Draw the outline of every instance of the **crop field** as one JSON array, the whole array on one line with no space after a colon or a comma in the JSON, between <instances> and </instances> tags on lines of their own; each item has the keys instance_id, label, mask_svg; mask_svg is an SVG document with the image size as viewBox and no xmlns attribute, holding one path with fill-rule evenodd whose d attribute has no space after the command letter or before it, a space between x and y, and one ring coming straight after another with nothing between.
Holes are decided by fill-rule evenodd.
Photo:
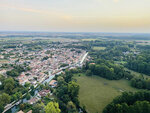
<instances>
[{"instance_id":1,"label":"crop field","mask_svg":"<svg viewBox=\"0 0 150 113\"><path fill-rule=\"evenodd\" d=\"M88 112L91 113L102 113L103 108L109 103L117 96L121 94L122 92L127 91L127 92L130 91L136 92L134 91L138 91L140 90L131 87L129 81L122 79L124 80L109 80L96 76L89 77L82 74L80 75L82 76L75 76L79 85L80 85L79 95L79 99L81 106L85 106Z\"/></svg>"},{"instance_id":2,"label":"crop field","mask_svg":"<svg viewBox=\"0 0 150 113\"><path fill-rule=\"evenodd\" d=\"M82 41L92 41L99 40L101 39L82 39Z\"/></svg>"},{"instance_id":3,"label":"crop field","mask_svg":"<svg viewBox=\"0 0 150 113\"><path fill-rule=\"evenodd\" d=\"M107 48L105 47L99 47L95 46L94 45L93 50L105 50Z\"/></svg>"}]
</instances>

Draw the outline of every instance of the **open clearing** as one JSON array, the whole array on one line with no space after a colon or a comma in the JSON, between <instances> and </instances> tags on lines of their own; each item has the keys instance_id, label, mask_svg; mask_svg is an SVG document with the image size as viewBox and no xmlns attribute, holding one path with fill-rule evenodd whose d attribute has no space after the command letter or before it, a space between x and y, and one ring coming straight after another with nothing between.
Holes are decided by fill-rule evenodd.
<instances>
[{"instance_id":1,"label":"open clearing","mask_svg":"<svg viewBox=\"0 0 150 113\"><path fill-rule=\"evenodd\" d=\"M127 68L124 69L131 72L131 74L133 74L138 77L142 76L140 75L142 74L145 79L148 78L150 78L150 76L148 76L148 75L137 72L134 71Z\"/></svg>"},{"instance_id":2,"label":"open clearing","mask_svg":"<svg viewBox=\"0 0 150 113\"><path fill-rule=\"evenodd\" d=\"M131 91L135 92L140 90L131 87L129 81L125 80L109 80L96 76L89 77L87 76L81 75L83 76L75 76L75 79L76 77L78 83L80 86L79 94L79 98L81 106L85 105L86 108L89 113L102 113L103 108L109 103L114 99L112 98L114 98L119 95L124 91Z\"/></svg>"},{"instance_id":3,"label":"open clearing","mask_svg":"<svg viewBox=\"0 0 150 113\"><path fill-rule=\"evenodd\" d=\"M101 39L82 39L82 41L92 41L99 40Z\"/></svg>"},{"instance_id":4,"label":"open clearing","mask_svg":"<svg viewBox=\"0 0 150 113\"><path fill-rule=\"evenodd\" d=\"M105 47L99 47L95 46L94 45L93 50L105 50L107 48Z\"/></svg>"}]
</instances>

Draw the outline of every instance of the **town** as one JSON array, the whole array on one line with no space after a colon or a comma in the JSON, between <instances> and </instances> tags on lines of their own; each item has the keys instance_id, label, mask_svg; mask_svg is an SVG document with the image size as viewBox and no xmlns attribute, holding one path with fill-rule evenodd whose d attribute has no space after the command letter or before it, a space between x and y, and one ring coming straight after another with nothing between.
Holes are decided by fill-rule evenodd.
<instances>
[{"instance_id":1,"label":"town","mask_svg":"<svg viewBox=\"0 0 150 113\"><path fill-rule=\"evenodd\" d=\"M22 96L23 97L29 92L31 92L31 87L32 85L34 89L38 89L39 85L48 83L52 88L53 88L57 86L57 81L52 79L56 76L54 75L60 75L58 74L64 73L65 69L74 69L77 67L82 67L83 63L85 59L89 59L89 57L87 58L88 53L84 50L83 49L71 48L69 48L65 47L75 42L77 42L73 40L69 40L69 41L60 43L56 46L57 42L53 44L49 43L45 45L42 45L42 47L35 47L33 44L32 47L36 49L32 49L24 44L12 45L4 45L2 52L0 53L1 63L0 74L1 74L7 78L7 77L12 76L15 80L19 82L19 84L23 87L30 83L30 87L29 87L27 92L23 93ZM34 96L27 101L26 102L32 105L33 104L40 100L40 98L45 96L48 94L52 94L50 90L45 90L43 89L35 94ZM4 109L3 113L24 101L24 99L17 99L8 104L4 107Z\"/></svg>"}]
</instances>

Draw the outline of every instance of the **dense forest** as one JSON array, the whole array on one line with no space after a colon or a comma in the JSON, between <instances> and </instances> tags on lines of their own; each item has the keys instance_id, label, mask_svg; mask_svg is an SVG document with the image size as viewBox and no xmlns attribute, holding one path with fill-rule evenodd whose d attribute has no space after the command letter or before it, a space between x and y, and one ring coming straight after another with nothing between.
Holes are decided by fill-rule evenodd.
<instances>
[{"instance_id":1,"label":"dense forest","mask_svg":"<svg viewBox=\"0 0 150 113\"><path fill-rule=\"evenodd\" d=\"M129 57L128 58L126 66L128 68L135 71L149 75L150 75L150 70L149 72L150 68L150 52L145 52L147 51L143 52L142 53L135 56L134 55Z\"/></svg>"},{"instance_id":2,"label":"dense forest","mask_svg":"<svg viewBox=\"0 0 150 113\"><path fill-rule=\"evenodd\" d=\"M142 91L144 92L138 92L134 93L130 92L129 93L125 92L120 96L116 97L111 103L107 105L103 111L103 113L150 113L150 92L146 91Z\"/></svg>"},{"instance_id":3,"label":"dense forest","mask_svg":"<svg viewBox=\"0 0 150 113\"><path fill-rule=\"evenodd\" d=\"M130 74L130 72L124 70L123 67L117 64L112 63L112 62L101 59L98 59L93 62L95 63L86 63L84 67L83 68L88 76L95 75L105 78L109 79L110 80L118 80L123 78L127 78L130 79L134 77Z\"/></svg>"},{"instance_id":4,"label":"dense forest","mask_svg":"<svg viewBox=\"0 0 150 113\"><path fill-rule=\"evenodd\" d=\"M56 78L58 82L58 84L57 89L55 93L58 99L57 101L58 101L61 111L65 113L66 112L75 112L79 111L76 109L79 108L78 94L79 92L79 85L72 79L73 75L74 74L69 71L66 71L65 74L60 75L62 76L56 76L55 80Z\"/></svg>"}]
</instances>

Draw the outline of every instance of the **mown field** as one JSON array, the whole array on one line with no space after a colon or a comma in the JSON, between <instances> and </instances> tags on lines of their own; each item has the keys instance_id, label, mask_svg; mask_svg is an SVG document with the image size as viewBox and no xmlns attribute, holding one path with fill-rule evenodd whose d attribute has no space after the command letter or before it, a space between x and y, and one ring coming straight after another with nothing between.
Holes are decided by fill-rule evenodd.
<instances>
[{"instance_id":1,"label":"mown field","mask_svg":"<svg viewBox=\"0 0 150 113\"><path fill-rule=\"evenodd\" d=\"M83 41L91 41L100 40L98 39L94 39L90 38L92 39L80 39Z\"/></svg>"},{"instance_id":2,"label":"mown field","mask_svg":"<svg viewBox=\"0 0 150 113\"><path fill-rule=\"evenodd\" d=\"M93 50L105 50L107 48L105 47L99 47L95 46L94 45Z\"/></svg>"},{"instance_id":3,"label":"mown field","mask_svg":"<svg viewBox=\"0 0 150 113\"><path fill-rule=\"evenodd\" d=\"M82 76L76 76L77 81L80 86L79 94L79 98L81 106L85 106L88 112L91 113L102 113L103 108L109 103L114 99L112 98L114 98L119 95L124 91L131 91L135 92L140 90L131 87L129 81L125 80L112 80L112 81L96 76L89 77L87 76L83 76L83 73Z\"/></svg>"},{"instance_id":4,"label":"mown field","mask_svg":"<svg viewBox=\"0 0 150 113\"><path fill-rule=\"evenodd\" d=\"M141 77L142 74L145 79L147 78L150 78L150 76L148 76L148 75L137 72L134 71L127 68L124 69L131 72L131 74L133 74L138 77Z\"/></svg>"}]
</instances>

